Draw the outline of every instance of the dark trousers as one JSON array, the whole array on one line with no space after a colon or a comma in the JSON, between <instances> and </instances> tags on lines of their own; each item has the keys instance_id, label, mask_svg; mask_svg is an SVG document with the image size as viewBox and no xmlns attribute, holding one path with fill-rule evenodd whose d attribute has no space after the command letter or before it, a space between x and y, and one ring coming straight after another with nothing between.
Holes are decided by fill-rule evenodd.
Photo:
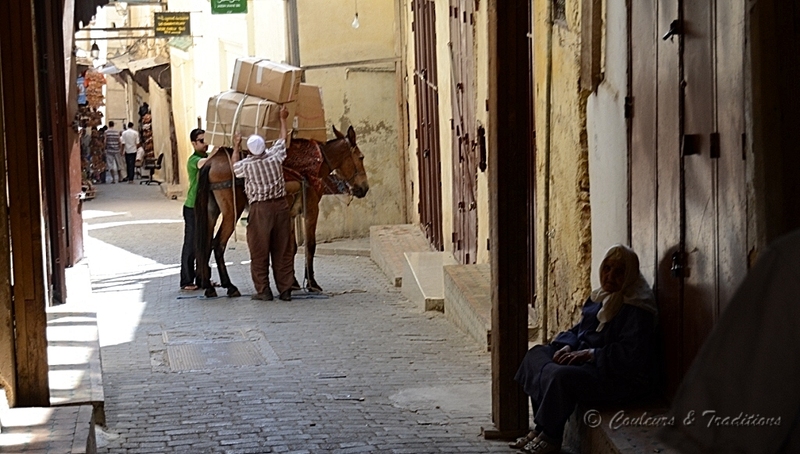
<instances>
[{"instance_id":1,"label":"dark trousers","mask_svg":"<svg viewBox=\"0 0 800 454\"><path fill-rule=\"evenodd\" d=\"M127 171L127 181L134 181L135 169L136 153L126 153L125 156Z\"/></svg>"},{"instance_id":2,"label":"dark trousers","mask_svg":"<svg viewBox=\"0 0 800 454\"><path fill-rule=\"evenodd\" d=\"M257 294L266 294L270 292L269 269L271 259L276 287L279 293L290 290L294 280L293 257L287 254L291 239L291 219L288 205L285 198L281 198L251 203L248 218L247 239L251 260L251 274Z\"/></svg>"},{"instance_id":3,"label":"dark trousers","mask_svg":"<svg viewBox=\"0 0 800 454\"><path fill-rule=\"evenodd\" d=\"M185 225L184 230L184 238L181 256L180 287L193 284L200 285L196 275L195 232L195 213L194 208L190 208L184 205L183 208L183 216Z\"/></svg>"},{"instance_id":4,"label":"dark trousers","mask_svg":"<svg viewBox=\"0 0 800 454\"><path fill-rule=\"evenodd\" d=\"M625 400L631 393L622 386L601 378L599 370L592 364L585 364L578 366L559 365L551 360L557 349L551 345L538 345L528 351L515 377L530 397L536 429L551 438L558 440L562 439L565 425L578 403L601 403Z\"/></svg>"}]
</instances>

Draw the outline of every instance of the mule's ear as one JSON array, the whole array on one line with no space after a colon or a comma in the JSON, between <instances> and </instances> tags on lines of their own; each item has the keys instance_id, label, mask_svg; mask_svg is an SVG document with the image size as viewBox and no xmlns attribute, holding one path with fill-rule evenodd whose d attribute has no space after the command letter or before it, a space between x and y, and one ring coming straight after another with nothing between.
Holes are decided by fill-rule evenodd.
<instances>
[{"instance_id":1,"label":"mule's ear","mask_svg":"<svg viewBox=\"0 0 800 454\"><path fill-rule=\"evenodd\" d=\"M356 146L356 134L354 129L351 125L348 129L347 133L347 137L351 145L352 146Z\"/></svg>"},{"instance_id":2,"label":"mule's ear","mask_svg":"<svg viewBox=\"0 0 800 454\"><path fill-rule=\"evenodd\" d=\"M337 130L335 126L333 126L333 132L337 139L343 139L344 137L344 136L341 132Z\"/></svg>"}]
</instances>

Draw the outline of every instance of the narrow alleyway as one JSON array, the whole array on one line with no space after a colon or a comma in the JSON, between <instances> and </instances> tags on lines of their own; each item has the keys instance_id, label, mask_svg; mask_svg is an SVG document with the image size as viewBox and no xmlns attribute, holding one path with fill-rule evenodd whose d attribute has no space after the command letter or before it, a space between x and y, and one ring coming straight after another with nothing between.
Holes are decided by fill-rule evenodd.
<instances>
[{"instance_id":1,"label":"narrow alleyway","mask_svg":"<svg viewBox=\"0 0 800 454\"><path fill-rule=\"evenodd\" d=\"M363 453L511 452L504 443L483 440L480 427L490 425L490 356L438 313L418 313L368 257L317 256L317 279L331 298L265 302L242 298L199 299L178 290L179 259L182 236L181 201L166 200L157 187L119 184L99 186L96 199L84 203L86 249L98 311L108 436L99 435L102 453L316 453L320 452ZM226 253L232 278L244 295L252 294L246 243L240 234L239 242L231 243Z\"/></svg>"}]
</instances>

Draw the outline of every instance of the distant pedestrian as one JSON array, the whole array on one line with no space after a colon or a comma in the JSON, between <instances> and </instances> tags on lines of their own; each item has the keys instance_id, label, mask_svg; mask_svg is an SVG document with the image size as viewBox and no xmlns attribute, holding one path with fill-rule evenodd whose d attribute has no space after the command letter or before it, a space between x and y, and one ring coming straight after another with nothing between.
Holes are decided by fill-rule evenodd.
<instances>
[{"instance_id":1,"label":"distant pedestrian","mask_svg":"<svg viewBox=\"0 0 800 454\"><path fill-rule=\"evenodd\" d=\"M237 133L234 139L234 150L232 158L235 177L245 178L245 190L250 204L247 231L247 239L251 260L251 274L256 292L252 299L269 301L273 299L269 281L270 256L272 260L273 273L280 300L291 301L291 288L294 281L293 258L287 253L291 240L291 218L285 196L285 183L282 164L286 157L286 146L288 110L283 106L280 111L281 123L280 135L271 148L265 152L266 145L264 139L257 135L253 135L246 141L251 156L239 161L239 152L241 136Z\"/></svg>"},{"instance_id":2,"label":"distant pedestrian","mask_svg":"<svg viewBox=\"0 0 800 454\"><path fill-rule=\"evenodd\" d=\"M107 165L107 169L110 173L111 183L114 183L123 181L122 171L125 165L125 159L121 147L121 131L114 129L115 125L114 121L109 121L105 136L105 145Z\"/></svg>"},{"instance_id":3,"label":"distant pedestrian","mask_svg":"<svg viewBox=\"0 0 800 454\"><path fill-rule=\"evenodd\" d=\"M134 184L135 164L137 149L140 145L139 133L133 128L134 124L129 122L126 130L121 133L121 141L124 147L127 175L126 181L130 184Z\"/></svg>"},{"instance_id":4,"label":"distant pedestrian","mask_svg":"<svg viewBox=\"0 0 800 454\"><path fill-rule=\"evenodd\" d=\"M197 290L200 285L196 272L195 223L195 213L194 208L196 199L199 170L206 161L208 146L204 141L205 130L195 129L190 132L190 138L194 151L187 161L188 189L183 208L184 228L184 239L181 256L180 286L182 290L190 291Z\"/></svg>"}]
</instances>

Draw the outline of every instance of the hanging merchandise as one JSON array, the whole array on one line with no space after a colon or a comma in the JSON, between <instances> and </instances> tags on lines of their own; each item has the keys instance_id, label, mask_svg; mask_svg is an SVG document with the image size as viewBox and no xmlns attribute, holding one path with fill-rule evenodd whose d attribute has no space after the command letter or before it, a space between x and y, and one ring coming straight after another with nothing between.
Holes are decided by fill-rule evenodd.
<instances>
[{"instance_id":1,"label":"hanging merchandise","mask_svg":"<svg viewBox=\"0 0 800 454\"><path fill-rule=\"evenodd\" d=\"M105 76L95 70L91 69L86 72L84 84L86 88L86 99L88 106L96 109L97 108L104 105L103 87L106 83Z\"/></svg>"},{"instance_id":2,"label":"hanging merchandise","mask_svg":"<svg viewBox=\"0 0 800 454\"><path fill-rule=\"evenodd\" d=\"M155 160L155 157L152 128L152 117L150 111L141 116L141 134L144 151L144 161Z\"/></svg>"}]
</instances>

